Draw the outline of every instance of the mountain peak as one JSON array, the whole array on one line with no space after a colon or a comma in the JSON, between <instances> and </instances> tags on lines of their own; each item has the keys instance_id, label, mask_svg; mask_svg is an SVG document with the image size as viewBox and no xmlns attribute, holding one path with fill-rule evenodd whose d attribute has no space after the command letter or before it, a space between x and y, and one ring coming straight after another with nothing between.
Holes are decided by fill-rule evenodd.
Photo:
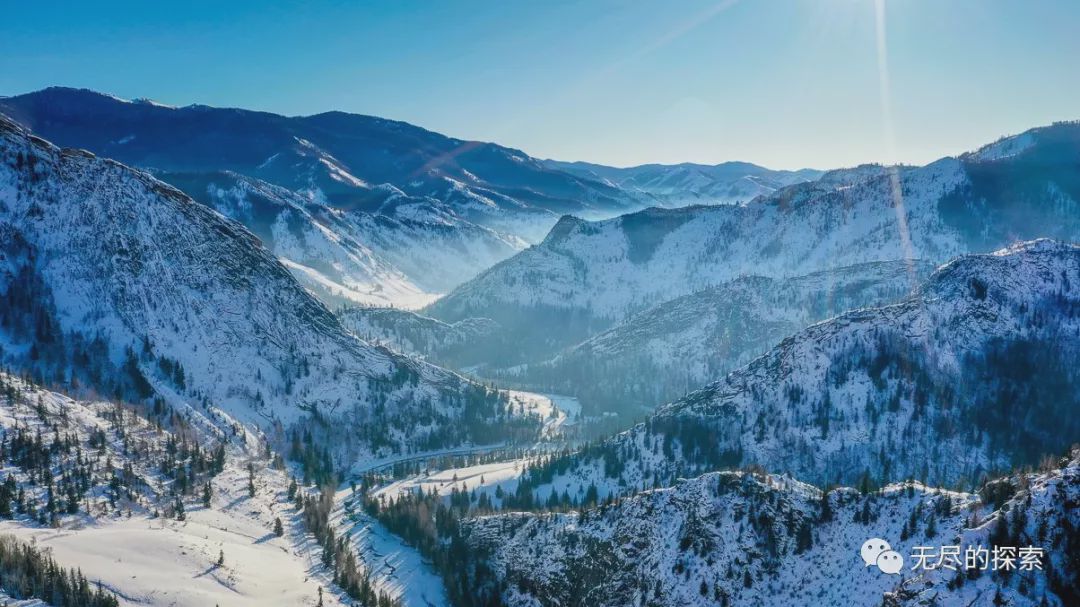
<instances>
[{"instance_id":1,"label":"mountain peak","mask_svg":"<svg viewBox=\"0 0 1080 607\"><path fill-rule=\"evenodd\" d=\"M558 244L563 241L575 230L587 224L587 221L573 215L563 215L550 230L542 242L540 246L550 247Z\"/></svg>"}]
</instances>

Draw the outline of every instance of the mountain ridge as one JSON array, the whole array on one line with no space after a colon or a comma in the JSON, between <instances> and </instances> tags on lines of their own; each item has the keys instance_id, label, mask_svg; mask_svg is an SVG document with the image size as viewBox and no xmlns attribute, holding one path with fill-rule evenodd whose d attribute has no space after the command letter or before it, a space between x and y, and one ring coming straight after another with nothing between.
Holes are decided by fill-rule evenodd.
<instances>
[{"instance_id":1,"label":"mountain ridge","mask_svg":"<svg viewBox=\"0 0 1080 607\"><path fill-rule=\"evenodd\" d=\"M865 262L915 258L940 263L961 254L993 251L1016 241L1045 237L1069 241L1080 240L1080 185L1074 175L1080 157L1080 125L1065 123L1035 130L1035 142L1021 152L990 163L966 157L941 159L922 167L885 167L870 165L830 172L817 181L792 185L742 205L649 209L602 221L563 218L544 241L487 270L425 309L427 314L449 321L472 317L489 317L510 328L507 316L527 317L533 312L584 318L579 324L603 329L647 307L750 273L781 278ZM580 332L569 337L565 346L589 336ZM1003 191L992 186L1003 179L1013 184Z\"/></svg>"},{"instance_id":2,"label":"mountain ridge","mask_svg":"<svg viewBox=\"0 0 1080 607\"><path fill-rule=\"evenodd\" d=\"M230 173L288 190L285 196L332 212L336 219L307 227L307 231L331 231L331 239L355 240L358 235L373 240L374 253L328 251L324 245L290 252L293 272L330 305L383 303L417 308L541 237L564 211L604 218L641 205L620 189L545 167L520 151L492 144L452 138L402 122L335 111L293 118L265 112L197 105L181 107L132 102L85 89L53 88L0 99L0 111L39 135L62 146L84 149L152 172L203 203L220 208L219 191L206 187ZM420 248L445 262L451 271L440 273L416 259ZM312 272L313 264L294 259L298 254L311 258L326 254L316 265L337 264L346 271ZM272 222L273 218L252 217L245 223L261 236L260 224ZM384 269L374 273L364 265Z\"/></svg>"},{"instance_id":3,"label":"mountain ridge","mask_svg":"<svg viewBox=\"0 0 1080 607\"><path fill-rule=\"evenodd\" d=\"M1066 449L1080 430L1067 412L1080 396L1080 377L1068 362L1079 353L1080 246L1041 239L991 254L965 256L938 269L915 294L895 304L850 311L798 331L745 366L657 410L647 421L575 455L569 455L537 470L525 486L572 493L594 484L602 497L667 484L680 477L733 466L754 464L816 484L880 485L911 477L945 486L971 486L995 472L1037 462L1044 449Z\"/></svg>"},{"instance_id":4,"label":"mountain ridge","mask_svg":"<svg viewBox=\"0 0 1080 607\"><path fill-rule=\"evenodd\" d=\"M773 605L777 604L858 605L989 604L991 593L1012 605L1067 605L1080 594L1075 561L1067 552L1077 545L1077 510L1071 506L1080 494L1080 452L1074 451L1038 472L1013 474L984 486L980 493L956 493L911 482L898 483L870 493L842 487L824 492L786 476L746 470L709 473L605 504L564 513L498 513L466 521L463 534L478 563L490 568L494 587L510 607L562 605ZM885 575L863 563L859 549L868 538L883 538L908 560L916 546L954 545L967 546L1038 546L1042 551L1041 567L1027 571L956 571L959 567L917 571L912 560L905 561L900 576Z\"/></svg>"},{"instance_id":5,"label":"mountain ridge","mask_svg":"<svg viewBox=\"0 0 1080 607\"><path fill-rule=\"evenodd\" d=\"M246 228L147 174L85 152L55 147L0 116L0 217L7 251L20 242L30 253L9 260L13 267L4 277L7 297L29 297L27 316L39 325L35 332L14 327L4 352L9 361L28 365L65 383L86 365L78 347L73 354L66 340L103 341L100 364L114 364L140 388L131 394L145 399L156 391L166 398L193 401L220 408L242 422L281 432L315 415L341 419L340 461L347 462L378 451L405 450L470 440L470 427L479 431L471 440L491 440L481 429L506 416L497 394L474 385L454 373L370 345L348 334L333 314L298 284L289 271ZM163 375L156 367L173 369L179 366L183 373ZM472 416L470 424L448 423L465 414ZM42 358L42 351L55 352L53 358Z\"/></svg>"}]
</instances>

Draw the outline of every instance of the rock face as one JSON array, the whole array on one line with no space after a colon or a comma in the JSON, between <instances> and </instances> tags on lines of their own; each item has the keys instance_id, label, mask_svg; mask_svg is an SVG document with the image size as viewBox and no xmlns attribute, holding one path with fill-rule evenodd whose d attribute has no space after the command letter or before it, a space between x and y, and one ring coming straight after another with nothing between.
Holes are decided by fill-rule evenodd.
<instances>
[{"instance_id":1,"label":"rock face","mask_svg":"<svg viewBox=\"0 0 1080 607\"><path fill-rule=\"evenodd\" d=\"M5 264L2 285L9 303L5 317L5 360L30 367L47 379L90 381L105 394L126 385L139 398L152 392L192 399L222 408L239 420L279 429L311 417L339 419L342 439L337 446L352 457L375 451L410 449L491 437L483 431L506 420L498 397L448 371L402 357L350 336L326 307L308 293L250 231L147 174L85 152L58 148L0 117L0 222Z\"/></svg>"}]
</instances>

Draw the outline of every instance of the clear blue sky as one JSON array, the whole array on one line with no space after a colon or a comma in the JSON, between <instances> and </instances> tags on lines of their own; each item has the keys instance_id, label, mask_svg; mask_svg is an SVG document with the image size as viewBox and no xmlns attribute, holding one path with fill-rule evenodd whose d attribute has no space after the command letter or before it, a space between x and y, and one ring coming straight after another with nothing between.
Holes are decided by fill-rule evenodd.
<instances>
[{"instance_id":1,"label":"clear blue sky","mask_svg":"<svg viewBox=\"0 0 1080 607\"><path fill-rule=\"evenodd\" d=\"M866 161L924 162L1053 120L1080 119L1080 2L1073 0L887 0L879 23L875 0L769 0L657 2L459 1L331 2L286 3L242 2L8 2L0 28L0 94L15 94L53 85L87 87L126 97L147 97L175 105L194 103L259 109L286 114L309 114L334 109L400 119L457 137L494 141L522 149L535 156L623 165L652 162L748 160L779 168L843 166ZM880 31L885 32L885 58L878 56Z\"/></svg>"}]
</instances>

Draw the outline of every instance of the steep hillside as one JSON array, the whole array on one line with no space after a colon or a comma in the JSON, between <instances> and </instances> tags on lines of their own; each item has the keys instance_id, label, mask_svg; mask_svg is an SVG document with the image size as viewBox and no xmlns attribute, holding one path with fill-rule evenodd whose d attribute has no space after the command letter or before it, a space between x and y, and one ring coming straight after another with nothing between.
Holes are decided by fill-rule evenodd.
<instances>
[{"instance_id":1,"label":"steep hillside","mask_svg":"<svg viewBox=\"0 0 1080 607\"><path fill-rule=\"evenodd\" d=\"M1075 185L1080 147L1080 123L1064 123L1029 132L1032 144L1016 154L989 160L977 155L943 159L924 167L865 167L826 174L820 181L790 186L741 206L694 207L671 210L651 209L596 223L564 216L541 244L524 251L489 270L429 307L427 313L447 322L472 317L493 318L523 341L560 341L563 348L652 305L713 286L748 273L781 278L866 262L916 258L941 263L961 253L990 251L1019 240L1046 237L1070 241L1080 239L1080 192ZM560 321L564 335L552 336L538 328L553 319Z\"/></svg>"},{"instance_id":2,"label":"steep hillside","mask_svg":"<svg viewBox=\"0 0 1080 607\"><path fill-rule=\"evenodd\" d=\"M211 402L239 420L279 431L302 420L338 434L335 451L345 462L374 451L403 450L494 438L495 429L508 422L501 397L441 369L403 358L349 336L332 314L300 286L289 272L245 228L146 174L84 152L59 149L0 118L0 247L5 253L0 285L7 302L2 319L4 363L29 370L48 383L88 385L100 392L140 400L157 395Z\"/></svg>"},{"instance_id":3,"label":"steep hillside","mask_svg":"<svg viewBox=\"0 0 1080 607\"><path fill-rule=\"evenodd\" d=\"M673 165L649 164L624 168L618 168L582 162L564 162L548 160L545 165L593 179L605 181L628 191L639 193L644 198L654 201L653 206L674 207L693 205L734 204L747 202L761 195L766 195L786 186L819 178L823 171L808 169L795 171L773 170L746 162L728 162L715 165L684 163Z\"/></svg>"},{"instance_id":4,"label":"steep hillside","mask_svg":"<svg viewBox=\"0 0 1080 607\"><path fill-rule=\"evenodd\" d=\"M570 455L534 472L528 489L551 486L574 495L595 483L602 495L667 484L679 477L752 462L822 486L833 483L877 485L909 477L947 486L970 486L996 471L1036 462L1047 452L1061 451L1080 439L1080 420L1072 413L1080 399L1080 375L1074 363L1080 351L1080 247L1037 240L990 255L965 256L939 269L914 296L894 305L853 311L796 333L747 366L659 410L650 420L578 455Z\"/></svg>"},{"instance_id":5,"label":"steep hillside","mask_svg":"<svg viewBox=\"0 0 1080 607\"><path fill-rule=\"evenodd\" d=\"M510 374L550 391L578 396L588 411L616 411L634 413L666 403L745 364L791 334L811 324L852 309L889 303L908 295L934 269L930 263L897 261L868 263L786 279L749 276L668 301L631 316L610 329L564 351L550 360Z\"/></svg>"},{"instance_id":6,"label":"steep hillside","mask_svg":"<svg viewBox=\"0 0 1080 607\"><path fill-rule=\"evenodd\" d=\"M492 321L485 319L470 319L449 324L411 312L386 308L349 308L337 312L343 326L365 341L387 345L392 349L409 354L428 357L435 361L455 361L459 363L473 356L475 351L484 349L486 342L497 342L500 327Z\"/></svg>"},{"instance_id":7,"label":"steep hillside","mask_svg":"<svg viewBox=\"0 0 1080 607\"><path fill-rule=\"evenodd\" d=\"M409 196L390 186L375 188L385 196L377 212L340 211L314 198L235 173L226 172L202 174L159 173L155 175L191 194L197 200L246 225L287 266L300 281L328 305L394 305L412 308L420 307L436 297L524 247L524 242L461 219L446 205L429 204L429 200Z\"/></svg>"},{"instance_id":8,"label":"steep hillside","mask_svg":"<svg viewBox=\"0 0 1080 607\"><path fill-rule=\"evenodd\" d=\"M993 248L1004 239L1023 239L1038 236L1077 240L1076 230L1080 222L1080 130L1080 120L1032 129L1017 136L1005 138L959 158L968 178L963 186L941 200L939 210L946 223L966 237L969 248ZM1047 217L1060 217L1060 225L1044 223Z\"/></svg>"},{"instance_id":9,"label":"steep hillside","mask_svg":"<svg viewBox=\"0 0 1080 607\"><path fill-rule=\"evenodd\" d=\"M331 584L331 575L312 565L317 554L291 501L285 498L289 481L279 458L268 454L261 436L240 428L218 409L157 402L149 405L78 399L39 387L6 373L0 373L0 541L0 577L9 595L50 599L54 605L94 605L72 599L60 599L47 571L26 567L27 557L12 558L9 549L18 539L77 571L87 588L118 597L120 605L167 604L183 607L217 604L251 605L315 603L321 593L327 606L357 604Z\"/></svg>"},{"instance_id":10,"label":"steep hillside","mask_svg":"<svg viewBox=\"0 0 1080 607\"><path fill-rule=\"evenodd\" d=\"M1080 599L1080 564L1077 560L1080 519L1080 452L1037 473L1018 475L989 484L978 494L948 492L914 483L896 484L868 494L844 487L826 493L788 478L747 472L711 473L664 489L648 491L609 505L563 514L501 514L465 521L462 532L479 571L491 571L481 587L495 589L509 607L661 605L819 605L823 606L958 605L1068 606ZM986 549L987 553L971 572L962 571L964 560L928 571L913 558L916 546L932 546L931 565L937 565L937 555L948 545ZM874 566L865 566L859 550L869 538L882 538L904 559L901 575L887 575ZM996 568L991 556L995 546L1041 548L1040 568Z\"/></svg>"}]
</instances>

